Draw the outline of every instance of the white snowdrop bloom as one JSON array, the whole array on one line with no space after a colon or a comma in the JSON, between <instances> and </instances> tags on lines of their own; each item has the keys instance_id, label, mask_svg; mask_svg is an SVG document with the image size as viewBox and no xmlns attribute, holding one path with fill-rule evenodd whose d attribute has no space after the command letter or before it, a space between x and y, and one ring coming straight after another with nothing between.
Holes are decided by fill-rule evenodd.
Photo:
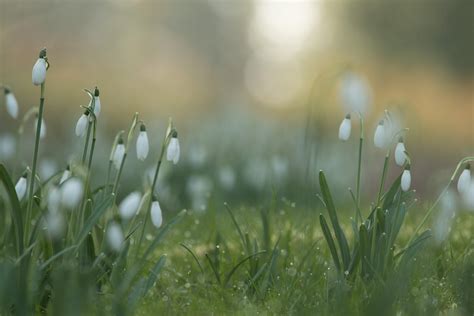
<instances>
[{"instance_id":1,"label":"white snowdrop bloom","mask_svg":"<svg viewBox=\"0 0 474 316\"><path fill-rule=\"evenodd\" d=\"M339 139L343 141L347 141L349 139L351 132L351 117L348 113L341 123L339 129Z\"/></svg>"},{"instance_id":2,"label":"white snowdrop bloom","mask_svg":"<svg viewBox=\"0 0 474 316\"><path fill-rule=\"evenodd\" d=\"M15 139L16 138L11 135L7 134L6 135L2 135L0 138L0 159L5 160L12 158L14 156L16 149L16 143Z\"/></svg>"},{"instance_id":3,"label":"white snowdrop bloom","mask_svg":"<svg viewBox=\"0 0 474 316\"><path fill-rule=\"evenodd\" d=\"M10 115L12 117L16 119L18 116L19 106L18 108L18 103L15 96L14 95L8 88L4 88L5 98L5 102L7 111Z\"/></svg>"},{"instance_id":4,"label":"white snowdrop bloom","mask_svg":"<svg viewBox=\"0 0 474 316\"><path fill-rule=\"evenodd\" d=\"M467 191L471 182L471 177L470 164L467 164L465 169L462 172L458 179L457 186L459 193L463 193Z\"/></svg>"},{"instance_id":5,"label":"white snowdrop bloom","mask_svg":"<svg viewBox=\"0 0 474 316\"><path fill-rule=\"evenodd\" d=\"M68 165L64 171L61 177L59 184L61 184L70 178L71 176L70 166Z\"/></svg>"},{"instance_id":6,"label":"white snowdrop bloom","mask_svg":"<svg viewBox=\"0 0 474 316\"><path fill-rule=\"evenodd\" d=\"M121 164L125 153L125 148L122 137L120 138L115 149L113 157L113 163L117 170L120 169Z\"/></svg>"},{"instance_id":7,"label":"white snowdrop bloom","mask_svg":"<svg viewBox=\"0 0 474 316\"><path fill-rule=\"evenodd\" d=\"M382 119L377 126L374 135L374 143L376 147L380 148L384 148L386 145L386 138L387 140L386 133L384 123L384 122Z\"/></svg>"},{"instance_id":8,"label":"white snowdrop bloom","mask_svg":"<svg viewBox=\"0 0 474 316\"><path fill-rule=\"evenodd\" d=\"M128 220L130 219L137 214L142 196L140 192L136 191L132 192L128 196L123 199L119 206L119 213L123 220Z\"/></svg>"},{"instance_id":9,"label":"white snowdrop bloom","mask_svg":"<svg viewBox=\"0 0 474 316\"><path fill-rule=\"evenodd\" d=\"M119 224L115 222L111 222L108 226L106 234L109 247L113 250L117 252L121 250L122 245L124 241L124 235L121 227L120 224Z\"/></svg>"},{"instance_id":10,"label":"white snowdrop bloom","mask_svg":"<svg viewBox=\"0 0 474 316\"><path fill-rule=\"evenodd\" d=\"M401 187L404 192L408 191L410 189L411 183L411 178L410 167L411 166L407 165L404 170L401 179Z\"/></svg>"},{"instance_id":11,"label":"white snowdrop bloom","mask_svg":"<svg viewBox=\"0 0 474 316\"><path fill-rule=\"evenodd\" d=\"M61 185L61 204L65 207L69 209L73 209L79 205L83 196L83 184L81 180L77 178L70 178Z\"/></svg>"},{"instance_id":12,"label":"white snowdrop bloom","mask_svg":"<svg viewBox=\"0 0 474 316\"><path fill-rule=\"evenodd\" d=\"M27 176L26 171L20 178L16 184L15 186L15 190L19 201L21 201L24 197L26 193L27 187Z\"/></svg>"},{"instance_id":13,"label":"white snowdrop bloom","mask_svg":"<svg viewBox=\"0 0 474 316\"><path fill-rule=\"evenodd\" d=\"M464 202L468 210L474 211L474 180L471 180L471 181L467 188L462 195Z\"/></svg>"},{"instance_id":14,"label":"white snowdrop bloom","mask_svg":"<svg viewBox=\"0 0 474 316\"><path fill-rule=\"evenodd\" d=\"M47 128L46 130L46 125L44 119L42 119L41 127L40 132L40 139L42 139L46 136ZM36 119L35 124L35 131L36 131L38 124L38 119Z\"/></svg>"},{"instance_id":15,"label":"white snowdrop bloom","mask_svg":"<svg viewBox=\"0 0 474 316\"><path fill-rule=\"evenodd\" d=\"M53 239L59 238L63 236L65 224L64 222L64 218L62 214L58 212L53 212L55 213L48 212L45 217L45 225L48 232Z\"/></svg>"},{"instance_id":16,"label":"white snowdrop bloom","mask_svg":"<svg viewBox=\"0 0 474 316\"><path fill-rule=\"evenodd\" d=\"M207 205L207 201L209 197L213 187L213 183L207 176L199 175L193 175L188 178L186 185L186 189L187 193L190 197L192 202L192 208L196 210L200 211L204 211Z\"/></svg>"},{"instance_id":17,"label":"white snowdrop bloom","mask_svg":"<svg viewBox=\"0 0 474 316\"><path fill-rule=\"evenodd\" d=\"M179 141L177 137L177 133L175 131L170 141L167 148L167 160L169 161L173 161L174 164L177 164L179 160L180 154L180 150Z\"/></svg>"},{"instance_id":18,"label":"white snowdrop bloom","mask_svg":"<svg viewBox=\"0 0 474 316\"><path fill-rule=\"evenodd\" d=\"M143 123L140 127L140 131L136 142L136 148L137 158L142 161L146 159L149 152L149 143L145 125Z\"/></svg>"},{"instance_id":19,"label":"white snowdrop bloom","mask_svg":"<svg viewBox=\"0 0 474 316\"><path fill-rule=\"evenodd\" d=\"M394 155L396 164L400 166L403 166L406 161L406 152L405 154L406 149L402 138L400 138L399 141L396 146Z\"/></svg>"},{"instance_id":20,"label":"white snowdrop bloom","mask_svg":"<svg viewBox=\"0 0 474 316\"><path fill-rule=\"evenodd\" d=\"M44 49L40 51L39 57L33 67L32 72L32 83L37 86L43 84L45 80L46 76L47 66L47 62L45 58L46 56L46 49Z\"/></svg>"},{"instance_id":21,"label":"white snowdrop bloom","mask_svg":"<svg viewBox=\"0 0 474 316\"><path fill-rule=\"evenodd\" d=\"M58 212L60 208L62 196L61 195L61 191L57 186L53 186L48 190L47 203L49 212L54 213Z\"/></svg>"},{"instance_id":22,"label":"white snowdrop bloom","mask_svg":"<svg viewBox=\"0 0 474 316\"><path fill-rule=\"evenodd\" d=\"M343 77L341 84L340 91L340 97L344 107L347 112L359 112L363 114L367 113L371 103L372 94L371 89L367 81L362 77L352 72L347 72Z\"/></svg>"},{"instance_id":23,"label":"white snowdrop bloom","mask_svg":"<svg viewBox=\"0 0 474 316\"><path fill-rule=\"evenodd\" d=\"M99 117L99 115L101 111L101 105L100 96L99 98L100 93L99 89L96 87L95 86L94 95L94 113L96 117Z\"/></svg>"},{"instance_id":24,"label":"white snowdrop bloom","mask_svg":"<svg viewBox=\"0 0 474 316\"><path fill-rule=\"evenodd\" d=\"M234 170L229 166L225 166L221 168L220 167L218 174L219 183L224 189L229 190L233 189L235 185L236 180L236 176Z\"/></svg>"},{"instance_id":25,"label":"white snowdrop bloom","mask_svg":"<svg viewBox=\"0 0 474 316\"><path fill-rule=\"evenodd\" d=\"M39 173L41 178L43 179L47 179L54 175L57 171L58 170L57 163L54 161L50 159L42 159L39 165Z\"/></svg>"},{"instance_id":26,"label":"white snowdrop bloom","mask_svg":"<svg viewBox=\"0 0 474 316\"><path fill-rule=\"evenodd\" d=\"M151 213L151 218L153 225L157 228L161 227L162 223L162 213L161 208L159 203L155 197L153 197L153 200L151 206L151 210L150 215Z\"/></svg>"},{"instance_id":27,"label":"white snowdrop bloom","mask_svg":"<svg viewBox=\"0 0 474 316\"><path fill-rule=\"evenodd\" d=\"M80 137L84 136L88 126L88 124L89 110L86 110L80 117L77 122L76 124L75 131L76 136Z\"/></svg>"},{"instance_id":28,"label":"white snowdrop bloom","mask_svg":"<svg viewBox=\"0 0 474 316\"><path fill-rule=\"evenodd\" d=\"M456 202L454 192L448 190L443 197L440 202L441 209L436 218L433 225L433 233L435 242L439 244L445 240L448 236L450 232L452 223L455 216Z\"/></svg>"}]
</instances>

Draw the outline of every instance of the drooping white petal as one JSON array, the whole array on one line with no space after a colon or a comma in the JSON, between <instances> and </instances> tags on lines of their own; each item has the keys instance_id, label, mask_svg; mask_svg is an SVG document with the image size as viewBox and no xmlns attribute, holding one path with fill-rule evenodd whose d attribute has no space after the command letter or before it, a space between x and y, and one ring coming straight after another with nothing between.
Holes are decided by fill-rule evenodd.
<instances>
[{"instance_id":1,"label":"drooping white petal","mask_svg":"<svg viewBox=\"0 0 474 316\"><path fill-rule=\"evenodd\" d=\"M123 159L125 152L125 148L124 144L117 144L117 145L114 152L113 159L114 166L115 166L117 170L119 169Z\"/></svg>"},{"instance_id":2,"label":"drooping white petal","mask_svg":"<svg viewBox=\"0 0 474 316\"><path fill-rule=\"evenodd\" d=\"M339 139L343 141L347 141L349 139L351 132L351 122L350 118L344 118L339 128Z\"/></svg>"},{"instance_id":3,"label":"drooping white petal","mask_svg":"<svg viewBox=\"0 0 474 316\"><path fill-rule=\"evenodd\" d=\"M403 166L406 161L406 159L405 146L403 142L398 142L396 146L394 155L396 164L400 166Z\"/></svg>"},{"instance_id":4,"label":"drooping white petal","mask_svg":"<svg viewBox=\"0 0 474 316\"><path fill-rule=\"evenodd\" d=\"M71 174L70 170L66 169L63 173L60 180L59 184L61 184L66 181L66 180L70 178Z\"/></svg>"},{"instance_id":5,"label":"drooping white petal","mask_svg":"<svg viewBox=\"0 0 474 316\"><path fill-rule=\"evenodd\" d=\"M149 150L149 144L147 135L146 131L140 131L139 135L138 136L136 144L136 148L137 158L142 161L145 160L148 154Z\"/></svg>"},{"instance_id":6,"label":"drooping white petal","mask_svg":"<svg viewBox=\"0 0 474 316\"><path fill-rule=\"evenodd\" d=\"M83 196L83 184L81 180L77 178L70 178L62 184L61 189L61 204L65 207L69 209L73 209L79 205Z\"/></svg>"},{"instance_id":7,"label":"drooping white petal","mask_svg":"<svg viewBox=\"0 0 474 316\"><path fill-rule=\"evenodd\" d=\"M10 115L12 117L16 119L18 116L18 103L13 93L9 92L10 93L6 93L5 98L6 107L7 111Z\"/></svg>"},{"instance_id":8,"label":"drooping white petal","mask_svg":"<svg viewBox=\"0 0 474 316\"><path fill-rule=\"evenodd\" d=\"M84 114L82 114L80 118L78 120L76 124L75 132L76 136L82 137L85 133L88 125L88 116Z\"/></svg>"},{"instance_id":9,"label":"drooping white petal","mask_svg":"<svg viewBox=\"0 0 474 316\"><path fill-rule=\"evenodd\" d=\"M96 117L99 117L99 115L101 111L101 103L100 98L99 96L95 96L94 99L94 113Z\"/></svg>"},{"instance_id":10,"label":"drooping white petal","mask_svg":"<svg viewBox=\"0 0 474 316\"><path fill-rule=\"evenodd\" d=\"M122 218L126 220L130 219L137 214L137 212L139 209L140 202L142 197L140 192L135 191L131 193L126 197L122 201L119 206L119 213Z\"/></svg>"},{"instance_id":11,"label":"drooping white petal","mask_svg":"<svg viewBox=\"0 0 474 316\"><path fill-rule=\"evenodd\" d=\"M177 164L179 160L180 154L180 149L179 142L178 138L174 137L172 137L168 145L167 152L167 160L169 161L173 161L174 164Z\"/></svg>"},{"instance_id":12,"label":"drooping white petal","mask_svg":"<svg viewBox=\"0 0 474 316\"><path fill-rule=\"evenodd\" d=\"M408 191L410 189L411 183L411 175L410 170L406 170L408 169L404 170L401 179L401 187L404 192Z\"/></svg>"},{"instance_id":13,"label":"drooping white petal","mask_svg":"<svg viewBox=\"0 0 474 316\"><path fill-rule=\"evenodd\" d=\"M469 210L474 211L474 180L471 180L470 183L464 193L462 193L462 196L465 204L468 209Z\"/></svg>"},{"instance_id":14,"label":"drooping white petal","mask_svg":"<svg viewBox=\"0 0 474 316\"><path fill-rule=\"evenodd\" d=\"M26 193L27 185L27 181L26 177L22 176L18 181L15 186L15 190L17 194L18 200L21 201L24 197Z\"/></svg>"},{"instance_id":15,"label":"drooping white petal","mask_svg":"<svg viewBox=\"0 0 474 316\"><path fill-rule=\"evenodd\" d=\"M466 169L468 168L464 169L459 177L457 185L457 188L460 193L463 193L467 191L469 187L471 180L471 173L470 169Z\"/></svg>"},{"instance_id":16,"label":"drooping white petal","mask_svg":"<svg viewBox=\"0 0 474 316\"><path fill-rule=\"evenodd\" d=\"M61 195L61 191L58 187L54 186L52 187L51 187L48 193L47 199L47 203L49 212L54 213L58 212L60 208L62 196Z\"/></svg>"},{"instance_id":17,"label":"drooping white petal","mask_svg":"<svg viewBox=\"0 0 474 316\"><path fill-rule=\"evenodd\" d=\"M161 208L158 201L153 201L151 207L151 217L153 225L157 228L159 228L162 224L162 213Z\"/></svg>"},{"instance_id":18,"label":"drooping white petal","mask_svg":"<svg viewBox=\"0 0 474 316\"><path fill-rule=\"evenodd\" d=\"M386 135L385 128L383 124L378 124L374 134L374 143L376 147L380 148L384 148L386 144Z\"/></svg>"},{"instance_id":19,"label":"drooping white petal","mask_svg":"<svg viewBox=\"0 0 474 316\"><path fill-rule=\"evenodd\" d=\"M119 252L121 248L124 241L124 237L123 232L121 227L118 223L114 222L111 222L108 226L106 235L108 244L111 249L117 252Z\"/></svg>"},{"instance_id":20,"label":"drooping white petal","mask_svg":"<svg viewBox=\"0 0 474 316\"><path fill-rule=\"evenodd\" d=\"M32 83L37 86L43 84L45 80L46 76L47 65L46 61L42 58L38 58L38 59L34 65L32 71Z\"/></svg>"}]
</instances>

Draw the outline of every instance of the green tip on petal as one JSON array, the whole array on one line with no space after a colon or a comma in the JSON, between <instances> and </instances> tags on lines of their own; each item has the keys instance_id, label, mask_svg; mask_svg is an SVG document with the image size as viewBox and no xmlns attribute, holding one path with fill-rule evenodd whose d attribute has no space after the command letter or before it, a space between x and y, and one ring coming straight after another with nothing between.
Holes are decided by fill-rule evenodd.
<instances>
[{"instance_id":1,"label":"green tip on petal","mask_svg":"<svg viewBox=\"0 0 474 316\"><path fill-rule=\"evenodd\" d=\"M46 48L44 48L40 51L39 55L39 58L45 58L46 56L46 52L47 54Z\"/></svg>"}]
</instances>

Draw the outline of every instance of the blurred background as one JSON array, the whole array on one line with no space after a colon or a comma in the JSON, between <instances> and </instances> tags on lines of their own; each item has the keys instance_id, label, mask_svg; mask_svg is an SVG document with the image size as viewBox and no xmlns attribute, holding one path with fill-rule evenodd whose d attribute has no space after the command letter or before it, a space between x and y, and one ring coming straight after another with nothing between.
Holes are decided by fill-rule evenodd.
<instances>
[{"instance_id":1,"label":"blurred background","mask_svg":"<svg viewBox=\"0 0 474 316\"><path fill-rule=\"evenodd\" d=\"M102 106L94 167L98 169L95 181L102 183L113 137L120 129L127 129L136 110L148 126L151 154L144 163L137 161L133 146L124 173L123 194L145 181L154 164L169 116L173 118L181 140L182 159L176 168L166 164L159 185L159 194L169 209L190 208L203 209L222 200L255 203L276 194L281 201L296 206L316 204L317 171L324 168L332 185L348 198L347 185L354 187L357 162L358 122L353 118L353 133L349 142L343 143L337 139L338 127L348 110L347 93L360 100L366 120L366 149L364 153L364 192L367 196L377 188L385 151L373 148L373 133L386 108L392 113L399 127L410 127L405 143L412 158L413 185L421 197L432 196L445 184L461 157L474 154L474 2L470 0L434 1L379 1L187 0L173 1L129 0L92 1L0 0L0 82L10 86L20 104L20 117L39 102L39 89L31 84L31 69L41 48L47 47L51 67L47 75L45 117L47 135L42 144L40 169L44 177L65 168L66 163L80 156L84 140L74 136L75 124L88 100L83 88L100 87ZM17 166L16 175L31 162L33 122L26 128L19 161L13 153L18 150L15 135L20 122L8 116L1 98L0 107L0 160ZM401 170L391 161L390 178L395 177Z\"/></svg>"}]
</instances>

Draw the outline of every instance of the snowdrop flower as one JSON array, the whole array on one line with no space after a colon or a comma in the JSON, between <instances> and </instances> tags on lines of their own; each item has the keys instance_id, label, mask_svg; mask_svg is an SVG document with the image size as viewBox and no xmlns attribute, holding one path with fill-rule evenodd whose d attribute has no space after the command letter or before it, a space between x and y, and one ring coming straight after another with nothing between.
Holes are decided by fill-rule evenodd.
<instances>
[{"instance_id":1,"label":"snowdrop flower","mask_svg":"<svg viewBox=\"0 0 474 316\"><path fill-rule=\"evenodd\" d=\"M343 141L347 141L349 139L351 132L351 115L349 114L347 114L340 125L339 130L339 139Z\"/></svg>"},{"instance_id":2,"label":"snowdrop flower","mask_svg":"<svg viewBox=\"0 0 474 316\"><path fill-rule=\"evenodd\" d=\"M71 175L70 166L68 165L62 175L59 183L60 185L64 182L69 179Z\"/></svg>"},{"instance_id":3,"label":"snowdrop flower","mask_svg":"<svg viewBox=\"0 0 474 316\"><path fill-rule=\"evenodd\" d=\"M381 120L377 126L374 136L374 143L376 147L380 148L384 148L386 144L386 133L384 124L384 120Z\"/></svg>"},{"instance_id":4,"label":"snowdrop flower","mask_svg":"<svg viewBox=\"0 0 474 316\"><path fill-rule=\"evenodd\" d=\"M114 152L113 159L114 167L115 165L116 169L120 169L120 168L125 152L124 140L121 136L118 141L117 145Z\"/></svg>"},{"instance_id":5,"label":"snowdrop flower","mask_svg":"<svg viewBox=\"0 0 474 316\"><path fill-rule=\"evenodd\" d=\"M149 143L145 125L141 124L140 128L140 132L138 136L136 144L136 148L137 158L143 162L146 158L148 154L149 150Z\"/></svg>"},{"instance_id":6,"label":"snowdrop flower","mask_svg":"<svg viewBox=\"0 0 474 316\"><path fill-rule=\"evenodd\" d=\"M47 199L47 203L49 212L54 213L55 213L59 211L62 197L61 196L61 190L56 186L54 186L49 189Z\"/></svg>"},{"instance_id":7,"label":"snowdrop flower","mask_svg":"<svg viewBox=\"0 0 474 316\"><path fill-rule=\"evenodd\" d=\"M169 161L173 161L174 164L177 164L179 160L180 154L180 150L179 141L177 137L177 133L175 130L172 135L172 137L168 145L167 150L167 160Z\"/></svg>"},{"instance_id":8,"label":"snowdrop flower","mask_svg":"<svg viewBox=\"0 0 474 316\"><path fill-rule=\"evenodd\" d=\"M76 124L75 132L76 136L80 137L84 136L85 133L88 126L88 124L89 110L85 110L85 111L78 120Z\"/></svg>"},{"instance_id":9,"label":"snowdrop flower","mask_svg":"<svg viewBox=\"0 0 474 316\"><path fill-rule=\"evenodd\" d=\"M122 219L127 220L131 219L138 212L141 199L141 193L137 191L130 193L128 196L123 199L119 206L119 212Z\"/></svg>"},{"instance_id":10,"label":"snowdrop flower","mask_svg":"<svg viewBox=\"0 0 474 316\"><path fill-rule=\"evenodd\" d=\"M107 237L107 241L111 249L117 252L119 252L121 248L124 241L124 236L120 224L119 224L115 222L111 222L108 226L106 235Z\"/></svg>"},{"instance_id":11,"label":"snowdrop flower","mask_svg":"<svg viewBox=\"0 0 474 316\"><path fill-rule=\"evenodd\" d=\"M236 180L236 176L234 170L229 166L225 166L220 169L218 175L219 181L223 188L227 190L231 190L235 185Z\"/></svg>"},{"instance_id":12,"label":"snowdrop flower","mask_svg":"<svg viewBox=\"0 0 474 316\"><path fill-rule=\"evenodd\" d=\"M96 117L100 117L99 116L101 109L101 105L100 96L99 98L100 93L99 89L96 87L95 86L94 95L94 113Z\"/></svg>"},{"instance_id":13,"label":"snowdrop flower","mask_svg":"<svg viewBox=\"0 0 474 316\"><path fill-rule=\"evenodd\" d=\"M404 138L400 137L399 141L396 146L394 155L396 164L400 166L403 166L406 161L406 154L405 152L406 150L403 139Z\"/></svg>"},{"instance_id":14,"label":"snowdrop flower","mask_svg":"<svg viewBox=\"0 0 474 316\"><path fill-rule=\"evenodd\" d=\"M19 201L21 201L24 197L26 193L27 187L27 173L25 172L20 178L16 184L15 186L15 190Z\"/></svg>"},{"instance_id":15,"label":"snowdrop flower","mask_svg":"<svg viewBox=\"0 0 474 316\"><path fill-rule=\"evenodd\" d=\"M162 224L162 213L160 205L155 196L153 196L153 200L151 206L151 218L153 225L157 228L159 228Z\"/></svg>"},{"instance_id":16,"label":"snowdrop flower","mask_svg":"<svg viewBox=\"0 0 474 316\"><path fill-rule=\"evenodd\" d=\"M470 164L467 164L465 168L462 172L458 179L457 188L458 190L461 194L467 191L469 187L471 181L471 177Z\"/></svg>"},{"instance_id":17,"label":"snowdrop flower","mask_svg":"<svg viewBox=\"0 0 474 316\"><path fill-rule=\"evenodd\" d=\"M207 205L207 201L211 193L213 186L212 181L207 176L199 175L191 175L187 181L186 186L186 190L192 202L192 208L198 211L204 211Z\"/></svg>"},{"instance_id":18,"label":"snowdrop flower","mask_svg":"<svg viewBox=\"0 0 474 316\"><path fill-rule=\"evenodd\" d=\"M463 199L466 206L469 210L474 211L474 180L471 180L471 181L466 190L462 195L463 195Z\"/></svg>"},{"instance_id":19,"label":"snowdrop flower","mask_svg":"<svg viewBox=\"0 0 474 316\"><path fill-rule=\"evenodd\" d=\"M16 119L18 116L18 103L14 95L10 90L10 89L5 87L4 89L5 97L5 102L7 111L10 115L12 117Z\"/></svg>"},{"instance_id":20,"label":"snowdrop flower","mask_svg":"<svg viewBox=\"0 0 474 316\"><path fill-rule=\"evenodd\" d=\"M8 135L2 135L0 138L0 157L3 161L4 160L11 158L15 153L16 147L16 143L15 139L12 135L6 134Z\"/></svg>"},{"instance_id":21,"label":"snowdrop flower","mask_svg":"<svg viewBox=\"0 0 474 316\"><path fill-rule=\"evenodd\" d=\"M40 139L43 139L46 135L46 130L47 132L46 125L44 119L42 119L41 127L40 132ZM38 119L37 117L35 124L35 131L36 131L38 124Z\"/></svg>"},{"instance_id":22,"label":"snowdrop flower","mask_svg":"<svg viewBox=\"0 0 474 316\"><path fill-rule=\"evenodd\" d=\"M62 214L58 212L53 212L55 213L48 212L45 217L45 222L46 228L50 234L51 238L56 239L62 237L62 236L64 232L64 218Z\"/></svg>"},{"instance_id":23,"label":"snowdrop flower","mask_svg":"<svg viewBox=\"0 0 474 316\"><path fill-rule=\"evenodd\" d=\"M79 205L83 196L83 184L81 180L77 178L70 178L62 184L61 189L61 204L69 209L73 209Z\"/></svg>"},{"instance_id":24,"label":"snowdrop flower","mask_svg":"<svg viewBox=\"0 0 474 316\"><path fill-rule=\"evenodd\" d=\"M365 79L358 75L352 72L347 72L343 77L341 84L340 95L341 100L343 105L347 112L359 112L365 114L370 106L371 100L371 91L370 87L368 83Z\"/></svg>"},{"instance_id":25,"label":"snowdrop flower","mask_svg":"<svg viewBox=\"0 0 474 316\"><path fill-rule=\"evenodd\" d=\"M48 65L46 57L46 50L45 48L40 51L39 56L39 57L33 67L32 72L32 83L37 86L43 84L45 80L46 76L46 70L47 72Z\"/></svg>"},{"instance_id":26,"label":"snowdrop flower","mask_svg":"<svg viewBox=\"0 0 474 316\"><path fill-rule=\"evenodd\" d=\"M411 184L411 180L410 165L407 165L404 170L401 179L401 187L404 192L408 191L410 188Z\"/></svg>"},{"instance_id":27,"label":"snowdrop flower","mask_svg":"<svg viewBox=\"0 0 474 316\"><path fill-rule=\"evenodd\" d=\"M441 200L441 210L438 214L434 222L433 227L433 233L435 242L439 244L445 240L448 236L450 232L452 223L455 216L456 200L453 192L448 190Z\"/></svg>"}]
</instances>

